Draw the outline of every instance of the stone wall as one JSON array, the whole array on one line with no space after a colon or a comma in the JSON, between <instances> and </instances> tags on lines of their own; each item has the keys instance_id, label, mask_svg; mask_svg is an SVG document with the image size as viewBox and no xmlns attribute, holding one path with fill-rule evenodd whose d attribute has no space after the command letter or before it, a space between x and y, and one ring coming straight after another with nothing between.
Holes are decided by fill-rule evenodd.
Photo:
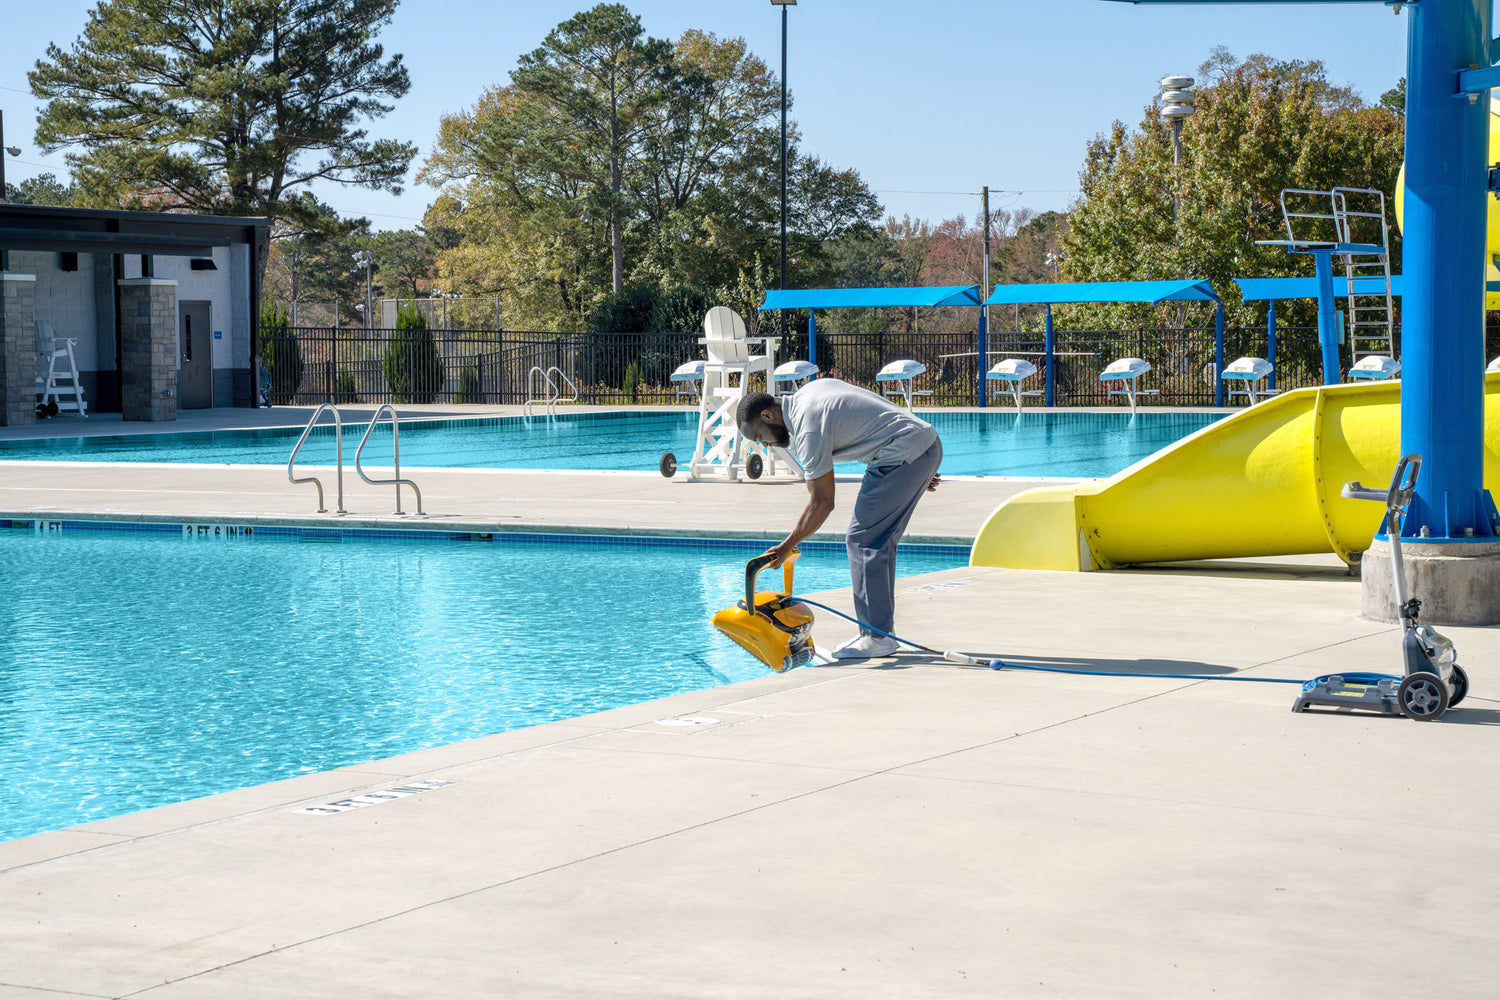
<instances>
[{"instance_id":1,"label":"stone wall","mask_svg":"<svg viewBox=\"0 0 1500 1000\"><path fill-rule=\"evenodd\" d=\"M121 341L122 413L125 420L156 421L176 420L177 406L177 281L168 279L132 278L119 280Z\"/></svg>"},{"instance_id":2,"label":"stone wall","mask_svg":"<svg viewBox=\"0 0 1500 1000\"><path fill-rule=\"evenodd\" d=\"M0 271L0 284L3 288L0 299L0 426L22 426L34 424L36 420L35 408L37 397L35 378L36 347L35 342L35 277L31 275Z\"/></svg>"}]
</instances>

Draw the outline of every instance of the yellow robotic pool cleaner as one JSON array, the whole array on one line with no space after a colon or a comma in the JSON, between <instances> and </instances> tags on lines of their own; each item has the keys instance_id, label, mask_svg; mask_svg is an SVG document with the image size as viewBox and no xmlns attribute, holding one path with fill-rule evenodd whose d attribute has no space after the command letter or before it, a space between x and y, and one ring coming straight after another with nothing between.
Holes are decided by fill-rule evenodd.
<instances>
[{"instance_id":1,"label":"yellow robotic pool cleaner","mask_svg":"<svg viewBox=\"0 0 1500 1000\"><path fill-rule=\"evenodd\" d=\"M794 549L783 564L784 592L755 591L755 576L773 560L771 555L756 556L746 564L744 599L714 614L712 624L775 671L782 672L813 662L815 651L811 635L814 617L809 607L793 596L793 566L800 552Z\"/></svg>"}]
</instances>

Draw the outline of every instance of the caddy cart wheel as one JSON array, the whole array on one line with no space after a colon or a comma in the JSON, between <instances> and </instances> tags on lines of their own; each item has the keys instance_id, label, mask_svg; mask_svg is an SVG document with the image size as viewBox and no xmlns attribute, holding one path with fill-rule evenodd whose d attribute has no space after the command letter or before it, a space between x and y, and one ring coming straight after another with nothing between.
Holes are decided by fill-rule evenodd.
<instances>
[{"instance_id":1,"label":"caddy cart wheel","mask_svg":"<svg viewBox=\"0 0 1500 1000\"><path fill-rule=\"evenodd\" d=\"M1401 681L1397 694L1398 704L1402 714L1416 721L1433 721L1440 717L1448 707L1449 699L1447 688L1437 675L1424 672L1409 675Z\"/></svg>"},{"instance_id":2,"label":"caddy cart wheel","mask_svg":"<svg viewBox=\"0 0 1500 1000\"><path fill-rule=\"evenodd\" d=\"M1466 696L1469 684L1466 672L1456 664L1453 665L1452 675L1453 693L1450 699L1448 708L1456 707Z\"/></svg>"},{"instance_id":3,"label":"caddy cart wheel","mask_svg":"<svg viewBox=\"0 0 1500 1000\"><path fill-rule=\"evenodd\" d=\"M745 467L747 476L752 480L758 480L762 474L764 466L763 460L761 456L757 454L753 454L748 457Z\"/></svg>"},{"instance_id":4,"label":"caddy cart wheel","mask_svg":"<svg viewBox=\"0 0 1500 1000\"><path fill-rule=\"evenodd\" d=\"M662 476L669 479L673 477L677 468L677 461L673 453L669 452L662 455L659 465L659 470Z\"/></svg>"}]
</instances>

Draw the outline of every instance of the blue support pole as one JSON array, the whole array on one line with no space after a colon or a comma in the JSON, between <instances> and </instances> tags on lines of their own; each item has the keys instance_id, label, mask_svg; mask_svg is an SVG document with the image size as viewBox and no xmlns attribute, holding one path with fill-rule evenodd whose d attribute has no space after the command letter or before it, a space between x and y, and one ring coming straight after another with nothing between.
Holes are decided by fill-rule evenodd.
<instances>
[{"instance_id":1,"label":"blue support pole","mask_svg":"<svg viewBox=\"0 0 1500 1000\"><path fill-rule=\"evenodd\" d=\"M981 305L980 308L977 337L978 363L976 397L978 406L983 407L987 406L986 376L988 351L987 350L987 307Z\"/></svg>"},{"instance_id":2,"label":"blue support pole","mask_svg":"<svg viewBox=\"0 0 1500 1000\"><path fill-rule=\"evenodd\" d=\"M815 366L817 365L815 315L813 310L809 309L808 330L808 361Z\"/></svg>"},{"instance_id":3,"label":"blue support pole","mask_svg":"<svg viewBox=\"0 0 1500 1000\"><path fill-rule=\"evenodd\" d=\"M1224 388L1222 376L1225 364L1224 357L1224 337L1225 333L1224 310L1222 300L1217 300L1217 305L1215 323L1215 407L1222 407L1224 403Z\"/></svg>"},{"instance_id":4,"label":"blue support pole","mask_svg":"<svg viewBox=\"0 0 1500 1000\"><path fill-rule=\"evenodd\" d=\"M1268 388L1274 390L1276 386L1276 300L1272 299L1269 301L1267 325L1268 347L1268 361L1272 367L1268 380Z\"/></svg>"},{"instance_id":5,"label":"blue support pole","mask_svg":"<svg viewBox=\"0 0 1500 1000\"><path fill-rule=\"evenodd\" d=\"M1318 292L1318 307L1317 320L1319 340L1322 351L1323 385L1335 385L1341 382L1338 346L1339 338L1334 290L1331 251L1314 251L1310 254L1314 260Z\"/></svg>"},{"instance_id":6,"label":"blue support pole","mask_svg":"<svg viewBox=\"0 0 1500 1000\"><path fill-rule=\"evenodd\" d=\"M1045 406L1050 407L1055 406L1055 347L1053 317L1051 305L1047 304L1045 308L1044 347L1045 379Z\"/></svg>"},{"instance_id":7,"label":"blue support pole","mask_svg":"<svg viewBox=\"0 0 1500 1000\"><path fill-rule=\"evenodd\" d=\"M1490 66L1492 0L1444 0L1406 6L1409 19L1403 267L1404 277L1402 362L1401 452L1421 454L1424 459L1413 499L1402 528L1403 537L1427 534L1440 540L1495 535L1495 503L1483 486L1484 342L1484 270L1489 102L1486 96L1457 94L1457 74L1473 66Z\"/></svg>"}]
</instances>

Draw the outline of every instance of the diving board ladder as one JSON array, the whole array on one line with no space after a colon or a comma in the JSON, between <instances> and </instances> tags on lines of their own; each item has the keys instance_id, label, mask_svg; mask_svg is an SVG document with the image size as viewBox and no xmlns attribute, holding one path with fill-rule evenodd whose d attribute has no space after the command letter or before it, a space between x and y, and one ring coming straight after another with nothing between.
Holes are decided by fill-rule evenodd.
<instances>
[{"instance_id":1,"label":"diving board ladder","mask_svg":"<svg viewBox=\"0 0 1500 1000\"><path fill-rule=\"evenodd\" d=\"M1384 194L1379 190L1336 187L1328 190L1284 189L1281 193L1281 206L1289 244L1306 248L1322 247L1341 259L1345 268L1347 303L1345 333L1350 347L1351 367L1367 357L1380 356L1394 359L1394 316L1389 251L1389 235ZM1288 194L1294 197L1289 207Z\"/></svg>"}]
</instances>

